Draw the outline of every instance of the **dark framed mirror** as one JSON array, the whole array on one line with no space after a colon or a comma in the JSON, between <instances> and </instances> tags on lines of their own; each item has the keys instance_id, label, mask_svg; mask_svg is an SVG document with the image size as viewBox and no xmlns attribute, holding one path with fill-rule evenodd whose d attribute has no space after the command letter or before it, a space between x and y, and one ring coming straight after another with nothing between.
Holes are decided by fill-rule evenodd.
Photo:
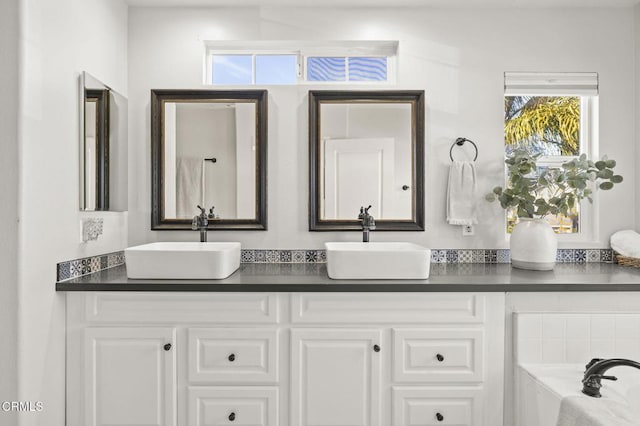
<instances>
[{"instance_id":1,"label":"dark framed mirror","mask_svg":"<svg viewBox=\"0 0 640 426\"><path fill-rule=\"evenodd\" d=\"M84 71L80 77L81 89L80 124L80 211L127 211L128 194L127 116L128 114L127 99L88 73Z\"/></svg>"},{"instance_id":2,"label":"dark framed mirror","mask_svg":"<svg viewBox=\"0 0 640 426\"><path fill-rule=\"evenodd\" d=\"M208 211L213 207L214 219L209 220L209 230L267 230L267 115L268 95L266 90L151 90L152 213L151 230L190 230L193 217L199 214L198 204Z\"/></svg>"},{"instance_id":3,"label":"dark framed mirror","mask_svg":"<svg viewBox=\"0 0 640 426\"><path fill-rule=\"evenodd\" d=\"M309 151L310 169L309 230L317 231L362 230L357 218L361 206L372 206L369 212L375 219L377 231L424 231L424 91L405 90L361 91L319 91L309 91Z\"/></svg>"}]
</instances>

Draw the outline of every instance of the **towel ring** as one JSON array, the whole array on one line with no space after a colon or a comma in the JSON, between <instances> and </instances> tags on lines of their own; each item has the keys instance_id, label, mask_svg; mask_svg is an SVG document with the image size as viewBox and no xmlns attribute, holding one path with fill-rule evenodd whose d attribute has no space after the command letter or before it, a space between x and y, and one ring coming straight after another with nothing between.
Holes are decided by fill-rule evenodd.
<instances>
[{"instance_id":1,"label":"towel ring","mask_svg":"<svg viewBox=\"0 0 640 426\"><path fill-rule=\"evenodd\" d=\"M474 162L477 160L478 156L478 149L476 144L472 141L466 138L458 137L455 141L451 146L450 151L450 158L453 163L454 160L452 154L453 149L456 145L458 146L462 146L466 142L468 142L472 144L475 150L475 156L473 160Z\"/></svg>"}]
</instances>

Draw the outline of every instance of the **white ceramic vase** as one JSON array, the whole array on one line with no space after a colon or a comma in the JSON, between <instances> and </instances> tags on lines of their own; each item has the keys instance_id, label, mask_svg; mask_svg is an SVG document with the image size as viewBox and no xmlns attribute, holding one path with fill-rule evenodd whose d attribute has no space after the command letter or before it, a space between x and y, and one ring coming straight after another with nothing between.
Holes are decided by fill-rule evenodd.
<instances>
[{"instance_id":1,"label":"white ceramic vase","mask_svg":"<svg viewBox=\"0 0 640 426\"><path fill-rule=\"evenodd\" d=\"M513 230L510 239L511 261L513 266L520 269L537 270L543 271L553 269L556 263L557 245L557 239L552 227L544 219L524 218L520 218Z\"/></svg>"}]
</instances>

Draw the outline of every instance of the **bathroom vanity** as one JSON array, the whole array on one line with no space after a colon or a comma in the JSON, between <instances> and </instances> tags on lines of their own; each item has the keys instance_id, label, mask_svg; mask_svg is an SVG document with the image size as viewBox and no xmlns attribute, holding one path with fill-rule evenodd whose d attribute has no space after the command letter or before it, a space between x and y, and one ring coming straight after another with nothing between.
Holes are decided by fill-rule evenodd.
<instances>
[{"instance_id":1,"label":"bathroom vanity","mask_svg":"<svg viewBox=\"0 0 640 426\"><path fill-rule=\"evenodd\" d=\"M510 342L508 320L514 308L506 302L509 292L572 292L640 290L640 272L609 264L559 265L553 273L544 275L510 269L509 265L446 265L446 270L434 265L430 280L408 280L340 281L327 278L325 264L245 264L227 280L127 280L124 266L56 284L58 290L67 292L67 422L68 426L116 424L139 425L380 425L503 425L505 388Z\"/></svg>"}]
</instances>

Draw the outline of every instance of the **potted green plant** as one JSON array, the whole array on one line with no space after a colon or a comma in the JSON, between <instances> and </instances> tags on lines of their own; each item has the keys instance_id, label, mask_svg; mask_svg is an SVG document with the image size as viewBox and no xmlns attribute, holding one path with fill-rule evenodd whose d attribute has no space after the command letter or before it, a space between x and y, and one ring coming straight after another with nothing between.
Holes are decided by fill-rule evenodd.
<instances>
[{"instance_id":1,"label":"potted green plant","mask_svg":"<svg viewBox=\"0 0 640 426\"><path fill-rule=\"evenodd\" d=\"M519 219L511 234L510 244L512 265L522 269L545 270L554 269L557 249L557 240L553 228L544 220L545 216L562 214L566 216L585 198L591 203L594 189L610 190L624 178L614 173L616 161L605 157L595 162L589 160L585 154L564 163L560 167L538 170L537 161L540 155L531 153L524 149L519 149L504 160L508 170L507 187L496 186L486 197L489 202L498 201L503 209L514 209Z\"/></svg>"}]
</instances>

